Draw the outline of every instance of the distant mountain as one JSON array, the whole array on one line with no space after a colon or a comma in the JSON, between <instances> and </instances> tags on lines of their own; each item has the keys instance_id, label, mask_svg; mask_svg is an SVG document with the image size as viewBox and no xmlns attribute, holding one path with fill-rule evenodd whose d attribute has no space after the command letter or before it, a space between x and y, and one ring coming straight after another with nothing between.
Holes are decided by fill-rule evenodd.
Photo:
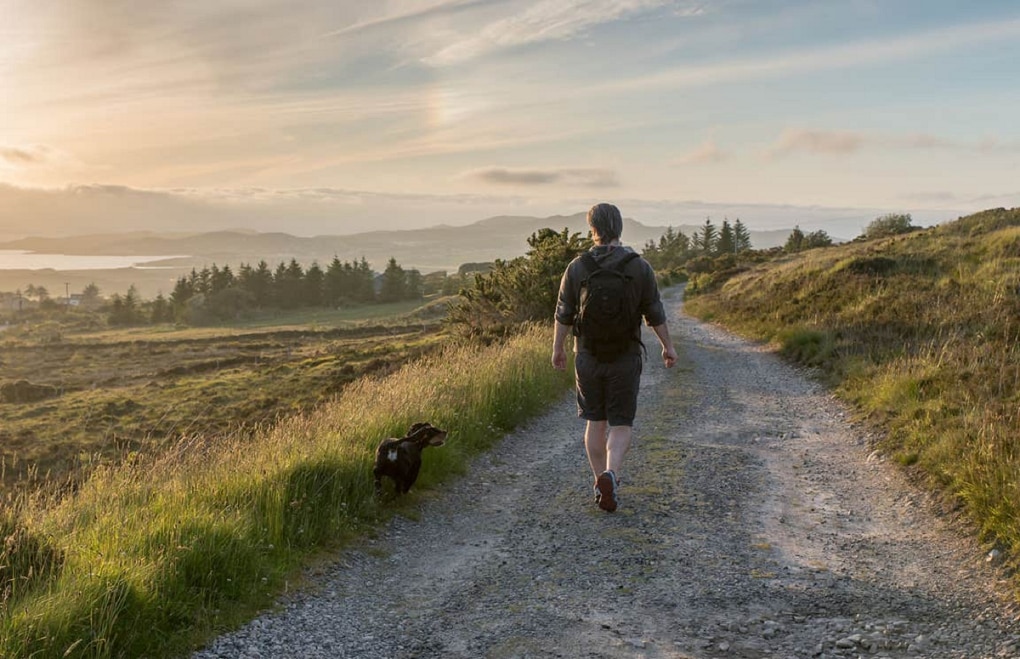
<instances>
[{"instance_id":1,"label":"distant mountain","mask_svg":"<svg viewBox=\"0 0 1020 659\"><path fill-rule=\"evenodd\" d=\"M140 232L88 235L58 238L27 238L0 244L0 249L19 250L60 254L169 256L168 260L150 264L184 268L243 263L254 264L263 259L272 266L294 258L305 265L315 261L324 267L336 256L342 261L367 260L375 270L381 271L392 256L405 269L414 268L426 273L439 270L454 271L463 263L510 259L524 254L528 250L527 238L542 227L587 234L585 213L566 216L560 215L542 218L519 216L500 216L457 227L442 225L425 229L369 232L344 236L329 235L300 237L284 233L260 233L247 230L234 230L203 233L168 233ZM639 250L650 240L657 241L666 230L666 226L647 226L634 219L625 219L623 242ZM749 231L754 248L765 248L784 244L791 230ZM695 226L674 226L690 236L699 228Z\"/></svg>"}]
</instances>

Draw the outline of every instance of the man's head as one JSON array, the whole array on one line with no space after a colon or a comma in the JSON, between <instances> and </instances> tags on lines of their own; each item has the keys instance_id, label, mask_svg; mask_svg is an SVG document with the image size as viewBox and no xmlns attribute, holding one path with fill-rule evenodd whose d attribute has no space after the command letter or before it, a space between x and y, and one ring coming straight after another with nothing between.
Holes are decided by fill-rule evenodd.
<instances>
[{"instance_id":1,"label":"man's head","mask_svg":"<svg viewBox=\"0 0 1020 659\"><path fill-rule=\"evenodd\" d=\"M600 203L591 207L587 215L587 222L592 232L593 239L597 245L607 245L620 238L622 234L623 222L619 209L614 205L606 203Z\"/></svg>"}]
</instances>

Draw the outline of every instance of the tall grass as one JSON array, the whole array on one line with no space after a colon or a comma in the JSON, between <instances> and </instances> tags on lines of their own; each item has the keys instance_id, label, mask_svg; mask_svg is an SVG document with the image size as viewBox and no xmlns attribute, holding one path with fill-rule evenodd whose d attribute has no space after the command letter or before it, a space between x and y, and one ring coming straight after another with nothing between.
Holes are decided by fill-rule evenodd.
<instances>
[{"instance_id":1,"label":"tall grass","mask_svg":"<svg viewBox=\"0 0 1020 659\"><path fill-rule=\"evenodd\" d=\"M154 657L181 654L213 631L237 623L277 595L297 566L314 553L334 547L378 522L401 503L374 497L370 470L376 445L382 437L402 435L412 422L427 420L451 432L444 448L428 452L416 489L424 489L465 468L469 457L490 445L508 429L545 408L572 384L569 375L548 366L548 329L535 327L499 347L456 347L409 364L387 377L362 379L316 411L213 447L196 438L161 456L99 471L72 497L56 504L38 500L24 501L0 526L6 538L0 575L0 655L7 657Z\"/></svg>"},{"instance_id":2,"label":"tall grass","mask_svg":"<svg viewBox=\"0 0 1020 659\"><path fill-rule=\"evenodd\" d=\"M690 300L686 306L691 313L719 321L752 336L777 342L789 357L821 369L840 394L888 431L883 447L905 465L916 465L932 485L964 505L985 539L1005 547L1014 566L1020 564L1020 209L997 209L905 236L811 251L758 267L728 281L714 292Z\"/></svg>"}]
</instances>

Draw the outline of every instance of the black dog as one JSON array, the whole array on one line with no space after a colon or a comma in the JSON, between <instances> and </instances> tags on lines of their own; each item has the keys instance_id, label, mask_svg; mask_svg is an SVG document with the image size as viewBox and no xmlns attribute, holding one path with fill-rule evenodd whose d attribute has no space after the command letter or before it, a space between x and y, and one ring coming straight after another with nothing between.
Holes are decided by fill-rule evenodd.
<instances>
[{"instance_id":1,"label":"black dog","mask_svg":"<svg viewBox=\"0 0 1020 659\"><path fill-rule=\"evenodd\" d=\"M398 494L407 493L416 480L421 466L421 453L426 446L442 446L447 436L447 431L436 428L428 423L415 423L410 428L406 436L399 439L392 438L383 440L378 447L373 471L376 494L382 494L382 477L387 476L393 480Z\"/></svg>"}]
</instances>

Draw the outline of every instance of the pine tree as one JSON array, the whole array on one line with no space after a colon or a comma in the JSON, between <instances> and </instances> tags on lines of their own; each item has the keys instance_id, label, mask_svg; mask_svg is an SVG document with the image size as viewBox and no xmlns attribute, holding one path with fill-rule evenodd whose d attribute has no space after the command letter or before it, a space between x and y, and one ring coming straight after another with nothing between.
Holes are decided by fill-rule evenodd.
<instances>
[{"instance_id":1,"label":"pine tree","mask_svg":"<svg viewBox=\"0 0 1020 659\"><path fill-rule=\"evenodd\" d=\"M342 263L335 254L333 259L327 267L323 281L323 304L332 308L337 308L348 293L348 286L350 265Z\"/></svg>"},{"instance_id":2,"label":"pine tree","mask_svg":"<svg viewBox=\"0 0 1020 659\"><path fill-rule=\"evenodd\" d=\"M719 237L717 242L716 249L719 254L730 254L735 253L736 242L733 230L727 219L724 219L720 230Z\"/></svg>"},{"instance_id":3,"label":"pine tree","mask_svg":"<svg viewBox=\"0 0 1020 659\"><path fill-rule=\"evenodd\" d=\"M322 306L323 300L323 290L324 274L317 262L313 262L305 273L303 287L303 303L308 306Z\"/></svg>"},{"instance_id":4,"label":"pine tree","mask_svg":"<svg viewBox=\"0 0 1020 659\"><path fill-rule=\"evenodd\" d=\"M363 255L361 259L352 269L353 281L352 292L356 301L363 302L371 302L375 300L375 275L366 259Z\"/></svg>"},{"instance_id":5,"label":"pine tree","mask_svg":"<svg viewBox=\"0 0 1020 659\"><path fill-rule=\"evenodd\" d=\"M804 247L805 236L798 224L790 233L784 246L784 251L792 253L801 251Z\"/></svg>"},{"instance_id":6,"label":"pine tree","mask_svg":"<svg viewBox=\"0 0 1020 659\"><path fill-rule=\"evenodd\" d=\"M715 254L718 235L717 229L712 223L710 218L706 218L705 224L702 226L695 239L698 248L704 255L711 255Z\"/></svg>"},{"instance_id":7,"label":"pine tree","mask_svg":"<svg viewBox=\"0 0 1020 659\"><path fill-rule=\"evenodd\" d=\"M752 246L749 232L740 219L736 218L734 225L734 248L737 253L752 249Z\"/></svg>"},{"instance_id":8,"label":"pine tree","mask_svg":"<svg viewBox=\"0 0 1020 659\"><path fill-rule=\"evenodd\" d=\"M414 300L421 300L424 294L424 280L419 270L415 269L406 270L405 277L405 299Z\"/></svg>"},{"instance_id":9,"label":"pine tree","mask_svg":"<svg viewBox=\"0 0 1020 659\"><path fill-rule=\"evenodd\" d=\"M406 278L405 271L397 263L395 258L391 257L383 274L382 283L379 298L381 302L392 302L404 299L406 295Z\"/></svg>"}]
</instances>

